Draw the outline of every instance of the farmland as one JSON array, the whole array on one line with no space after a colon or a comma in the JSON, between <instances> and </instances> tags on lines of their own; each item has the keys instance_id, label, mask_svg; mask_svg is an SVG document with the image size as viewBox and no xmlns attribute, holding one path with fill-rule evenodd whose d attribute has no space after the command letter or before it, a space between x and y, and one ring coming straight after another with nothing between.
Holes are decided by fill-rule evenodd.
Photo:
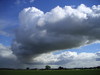
<instances>
[{"instance_id":1,"label":"farmland","mask_svg":"<svg viewBox=\"0 0 100 75\"><path fill-rule=\"evenodd\" d=\"M100 75L100 69L87 69L85 70L0 70L0 75Z\"/></svg>"}]
</instances>

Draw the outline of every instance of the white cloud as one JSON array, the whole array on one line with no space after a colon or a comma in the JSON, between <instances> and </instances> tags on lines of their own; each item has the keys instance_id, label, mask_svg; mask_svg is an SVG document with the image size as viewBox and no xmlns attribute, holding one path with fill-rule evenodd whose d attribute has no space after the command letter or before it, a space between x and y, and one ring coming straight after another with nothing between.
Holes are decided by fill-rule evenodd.
<instances>
[{"instance_id":1,"label":"white cloud","mask_svg":"<svg viewBox=\"0 0 100 75\"><path fill-rule=\"evenodd\" d=\"M37 8L35 7L31 7L25 8L19 13L20 25L20 26L17 32L16 31L16 36L15 41L14 41L12 46L13 52L19 59L25 63L26 61L27 63L32 61L32 58L40 54L50 52L57 50L68 49L79 47L96 42L98 40L100 40L100 21L100 7L99 5L97 6L88 7L83 4L82 4L75 8L70 7L72 6L66 6L62 8L63 7L58 6L54 8L50 11L45 13Z\"/></svg>"},{"instance_id":2,"label":"white cloud","mask_svg":"<svg viewBox=\"0 0 100 75\"><path fill-rule=\"evenodd\" d=\"M12 52L9 47L5 47L4 45L0 44L0 56L1 56L5 57L10 55L11 54L12 56Z\"/></svg>"},{"instance_id":3,"label":"white cloud","mask_svg":"<svg viewBox=\"0 0 100 75\"><path fill-rule=\"evenodd\" d=\"M43 54L33 59L35 63L37 63L41 65L47 64L53 66L51 65L56 65L53 67L57 66L55 67L61 66L69 68L82 67L92 67L99 66L100 62L100 61L96 61L97 55L99 53L88 53L84 52L80 53L68 51L64 52L60 53L62 54L55 54L51 53Z\"/></svg>"},{"instance_id":4,"label":"white cloud","mask_svg":"<svg viewBox=\"0 0 100 75\"><path fill-rule=\"evenodd\" d=\"M83 4L82 3L79 7L78 5L78 9L77 7L78 11L79 11L83 12L81 13L92 14L93 11L92 11L90 7L88 7Z\"/></svg>"}]
</instances>

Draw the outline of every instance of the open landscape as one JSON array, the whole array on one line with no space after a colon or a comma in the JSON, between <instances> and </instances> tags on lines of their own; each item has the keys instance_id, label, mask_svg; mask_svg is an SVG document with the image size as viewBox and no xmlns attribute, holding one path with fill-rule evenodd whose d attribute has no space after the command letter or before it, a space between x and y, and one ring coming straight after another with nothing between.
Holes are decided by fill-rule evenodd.
<instances>
[{"instance_id":1,"label":"open landscape","mask_svg":"<svg viewBox=\"0 0 100 75\"><path fill-rule=\"evenodd\" d=\"M88 69L84 70L0 70L0 75L100 75L100 69L95 69L89 70L91 69Z\"/></svg>"},{"instance_id":2,"label":"open landscape","mask_svg":"<svg viewBox=\"0 0 100 75\"><path fill-rule=\"evenodd\" d=\"M1 68L0 70L0 74L5 75L100 75L100 66L96 67L84 68L64 68L60 66L61 67L55 68L51 68L48 64L47 67L46 65L44 69L36 69L38 68L32 69L28 68L24 69L15 69L7 68L9 69L5 68Z\"/></svg>"}]
</instances>

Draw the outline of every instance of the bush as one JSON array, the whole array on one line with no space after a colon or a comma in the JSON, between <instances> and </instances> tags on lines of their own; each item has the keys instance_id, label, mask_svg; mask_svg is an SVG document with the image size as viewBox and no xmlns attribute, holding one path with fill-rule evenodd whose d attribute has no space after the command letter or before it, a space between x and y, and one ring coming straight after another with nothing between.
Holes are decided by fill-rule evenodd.
<instances>
[{"instance_id":1,"label":"bush","mask_svg":"<svg viewBox=\"0 0 100 75\"><path fill-rule=\"evenodd\" d=\"M45 68L46 69L48 70L52 68L48 65L46 65Z\"/></svg>"}]
</instances>

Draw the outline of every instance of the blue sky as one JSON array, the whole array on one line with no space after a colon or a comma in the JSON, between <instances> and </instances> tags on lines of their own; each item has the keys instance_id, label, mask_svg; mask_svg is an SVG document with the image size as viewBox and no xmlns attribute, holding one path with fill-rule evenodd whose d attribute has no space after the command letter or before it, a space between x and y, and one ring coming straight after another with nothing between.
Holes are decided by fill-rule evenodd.
<instances>
[{"instance_id":1,"label":"blue sky","mask_svg":"<svg viewBox=\"0 0 100 75\"><path fill-rule=\"evenodd\" d=\"M74 0L76 1L72 0L34 0L34 1L30 3L29 0L8 0L10 1L5 0L1 0L0 3L0 7L1 11L0 14L1 12L0 17L3 19L7 19L8 20L10 16L11 21L12 20L14 19L14 20L18 19L19 12L24 8L33 6L39 9L40 9L45 12L49 11L53 8L59 5L59 6L64 7L66 5L73 5L77 6L81 4L84 4L88 6L96 5L100 4L100 1L98 0ZM19 1L19 3L16 2Z\"/></svg>"},{"instance_id":2,"label":"blue sky","mask_svg":"<svg viewBox=\"0 0 100 75\"><path fill-rule=\"evenodd\" d=\"M18 27L19 26L18 22L19 22L18 18L19 12L23 9L27 7L31 7L33 6L45 12L47 12L51 10L53 8L59 5L60 7L64 7L65 5L72 6L77 6L81 4L85 4L87 6L97 5L100 4L100 1L98 0L33 0L33 2L30 2L30 0L0 0L0 10L1 8L0 15L0 22L1 26L0 27L1 31L3 31L11 36L6 36L6 34L4 35L1 34L0 37L0 43L4 44L5 45L10 46L12 42L13 38L14 40L14 35L13 35ZM100 48L100 44L91 44L93 45L89 45L81 48L81 51L80 51L80 47L78 50L74 49L79 52L83 51L90 52L92 52L91 49L95 49L95 51L99 51L98 49ZM73 52L73 49L72 50Z\"/></svg>"},{"instance_id":3,"label":"blue sky","mask_svg":"<svg viewBox=\"0 0 100 75\"><path fill-rule=\"evenodd\" d=\"M70 67L77 67L77 64L79 63L79 67L85 66L89 65L89 67L94 66L98 66L99 63L100 65L100 61L96 61L96 57L98 57L100 58L100 36L96 35L99 34L100 26L96 25L98 26L98 29L95 25L98 24L100 24L99 20L100 18L99 12L100 10L100 6L96 6L99 5L100 5L100 0L0 0L0 61L2 61L0 65L0 67L8 67L13 65L15 67L22 67L24 63L24 65L25 67L30 66L35 66L33 65L28 65L25 63L30 63L34 62L33 60L37 61L35 63L43 64L40 66L36 66L35 64L36 67L40 67L46 64L50 64L48 65L55 64L53 65L57 64L62 63L59 65L63 65L64 67L64 64ZM78 27L77 26L77 21L76 23L76 27L72 27L72 31L70 31L71 26L75 26L73 25L69 26L71 25L65 26L67 25L66 22L61 20L59 25L59 22L55 23L53 24L48 22L54 22L52 21L56 19L55 18L59 21L59 16L60 16L60 20L61 19L63 14L62 15L59 15L59 12L58 10L62 10L60 9L68 11L67 12L67 13L71 12L73 13L76 20L80 17L82 17L79 19L81 23L81 18L84 19L84 12L86 16L87 15L89 14L89 17L87 16L89 19L84 20L84 22L86 21L87 23L86 24L87 28L83 26L87 32L83 31L85 30L81 31L82 27L79 30L80 32L77 31ZM40 30L36 29L39 27L37 26L36 28L34 27L36 22L37 18L34 19L34 15L36 17L37 14L39 16L38 19L40 22ZM93 25L95 26L88 28L87 24L88 22L92 23L97 23ZM68 26L69 28L69 30L66 29L65 32L67 31L67 36L64 33L64 37L62 34L63 34L64 26L67 28ZM39 53L44 55L41 55L35 59L31 59L32 61L29 60L28 57L35 58L35 56L39 54ZM48 26L43 27L44 30L42 32L42 23L45 25L45 21ZM76 12L67 10L68 9L76 9L74 10L78 12L78 15ZM76 30L75 37L73 34L74 28L76 28ZM68 19L67 23L70 24L72 23L69 23L74 20L72 19L71 21L67 18ZM21 26L20 21L21 19L22 21L22 29L18 28ZM98 17L94 18L93 19L93 15L99 15ZM25 25L28 30L24 31L25 29L23 28L25 28L23 24L25 24ZM91 16L92 14L93 22L91 22L91 21ZM80 9L82 7L86 9L87 10L84 10ZM94 5L96 5L94 9L91 7ZM90 28L91 30L88 35L88 33L87 33L89 30ZM54 33L54 35L49 35L47 34L52 34L53 31ZM93 41L96 41L99 40L97 43L94 43ZM68 18L72 17L71 15L67 16ZM43 17L42 22L40 20L42 16ZM54 28L51 26L48 25L55 25ZM45 28L48 31L46 35L45 36L46 31ZM55 51L56 49L60 50L56 52ZM92 11L95 13L88 13ZM51 17L52 15L53 13L54 18ZM77 32L80 35L78 36L77 37ZM88 40L90 44L86 43ZM63 22L65 22L65 23L62 27ZM70 6L70 8L68 7L64 7L66 6ZM57 25L54 24L58 24L58 27L56 28ZM90 63L88 63L87 59L88 59ZM66 43L68 46L65 47ZM51 51L53 51L55 52L50 53ZM65 39L67 37L68 41ZM61 11L60 11L61 14L63 12ZM79 62L78 62L75 61L79 60ZM17 62L20 61L21 61L21 63ZM31 26L33 26L33 30L32 28ZM61 30L60 31L61 26L62 28ZM82 36L80 33L82 32ZM41 42L41 38L42 36L42 40ZM78 8L78 7L81 7L79 9ZM35 11L36 13L32 12ZM24 10L27 9L27 11ZM96 9L97 11L97 12L95 11ZM58 30L55 29L59 28L58 29ZM58 40L59 38L60 40L60 41ZM58 46L62 45L61 46L61 47ZM25 60L23 59L24 57L25 59ZM72 59L75 58L75 60ZM33 7L35 8L30 8ZM27 12L28 14L25 13ZM81 11L81 16L80 14ZM18 15L21 14L20 16ZM58 14L58 16L56 15L57 14ZM43 16L45 15L46 17ZM32 16L33 18L30 17ZM28 26L26 25L29 24ZM48 28L51 27L50 29ZM59 33L58 35L56 34ZM85 34L85 39L84 37ZM89 36L88 38L86 37ZM92 40L93 44L91 41ZM82 58L84 59L79 59ZM10 60L12 61L7 61ZM31 23L32 21L32 25ZM70 62L70 66L69 64Z\"/></svg>"}]
</instances>

